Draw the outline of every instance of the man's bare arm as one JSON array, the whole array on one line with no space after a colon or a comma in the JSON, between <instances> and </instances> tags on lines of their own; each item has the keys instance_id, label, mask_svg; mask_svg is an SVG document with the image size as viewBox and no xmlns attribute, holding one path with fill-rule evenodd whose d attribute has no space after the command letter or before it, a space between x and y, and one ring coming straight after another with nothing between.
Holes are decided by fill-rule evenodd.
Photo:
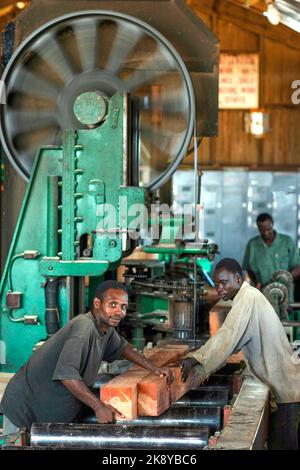
<instances>
[{"instance_id":1,"label":"man's bare arm","mask_svg":"<svg viewBox=\"0 0 300 470\"><path fill-rule=\"evenodd\" d=\"M92 392L89 389L83 381L76 379L70 380L61 380L64 386L79 400L94 410L96 416L99 423L110 423L113 419L113 411L98 399L96 395Z\"/></svg>"}]
</instances>

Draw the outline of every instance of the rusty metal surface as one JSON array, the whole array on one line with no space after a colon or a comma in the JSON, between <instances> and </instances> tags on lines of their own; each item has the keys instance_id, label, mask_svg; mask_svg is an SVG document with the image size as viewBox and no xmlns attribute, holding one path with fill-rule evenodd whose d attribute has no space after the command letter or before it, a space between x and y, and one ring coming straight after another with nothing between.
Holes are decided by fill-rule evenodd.
<instances>
[{"instance_id":1,"label":"rusty metal surface","mask_svg":"<svg viewBox=\"0 0 300 470\"><path fill-rule=\"evenodd\" d=\"M210 449L217 450L248 450L263 449L266 438L267 430L269 399L269 391L268 387L260 382L252 376L248 375L245 379L239 394L233 406L227 425L221 433L221 436L216 444L207 447Z\"/></svg>"}]
</instances>

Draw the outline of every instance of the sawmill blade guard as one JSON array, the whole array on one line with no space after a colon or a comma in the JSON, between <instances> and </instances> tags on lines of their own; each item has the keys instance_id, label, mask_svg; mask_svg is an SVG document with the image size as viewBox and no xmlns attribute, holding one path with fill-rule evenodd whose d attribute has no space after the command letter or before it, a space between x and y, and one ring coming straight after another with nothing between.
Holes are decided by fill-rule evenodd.
<instances>
[{"instance_id":1,"label":"sawmill blade guard","mask_svg":"<svg viewBox=\"0 0 300 470\"><path fill-rule=\"evenodd\" d=\"M61 145L62 130L87 128L75 115L73 107L76 98L86 92L99 92L101 96L108 99L117 92L127 92L139 98L139 120L138 126L140 162L140 183L152 190L156 189L168 179L186 154L193 131L195 115L194 93L190 77L182 59L171 44L157 31L142 21L123 14L110 11L84 11L67 14L47 23L32 33L17 49L10 60L2 77L5 82L7 95L7 105L1 107L1 138L3 146L12 164L25 179L29 178L36 152L43 145Z\"/></svg>"}]
</instances>

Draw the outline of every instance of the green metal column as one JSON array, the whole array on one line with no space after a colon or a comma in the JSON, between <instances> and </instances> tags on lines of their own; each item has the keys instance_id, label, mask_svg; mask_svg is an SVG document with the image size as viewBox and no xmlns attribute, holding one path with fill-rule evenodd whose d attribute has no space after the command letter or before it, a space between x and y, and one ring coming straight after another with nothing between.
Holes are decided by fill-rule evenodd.
<instances>
[{"instance_id":1,"label":"green metal column","mask_svg":"<svg viewBox=\"0 0 300 470\"><path fill-rule=\"evenodd\" d=\"M58 183L58 177L52 175L47 177L47 217L48 221L47 226L47 256L52 257L57 256L58 250L58 206L59 202Z\"/></svg>"},{"instance_id":2,"label":"green metal column","mask_svg":"<svg viewBox=\"0 0 300 470\"><path fill-rule=\"evenodd\" d=\"M62 257L61 255L62 260L75 260L76 255L75 246L75 212L77 193L76 195L75 180L75 158L76 160L75 153L76 133L73 131L65 131L63 141L63 165L62 172L63 170L62 187Z\"/></svg>"}]
</instances>

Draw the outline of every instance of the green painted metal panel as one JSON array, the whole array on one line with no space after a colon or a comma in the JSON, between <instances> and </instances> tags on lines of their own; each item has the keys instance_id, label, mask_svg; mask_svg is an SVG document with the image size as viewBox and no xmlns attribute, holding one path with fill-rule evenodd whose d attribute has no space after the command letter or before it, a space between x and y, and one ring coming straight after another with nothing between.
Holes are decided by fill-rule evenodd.
<instances>
[{"instance_id":1,"label":"green painted metal panel","mask_svg":"<svg viewBox=\"0 0 300 470\"><path fill-rule=\"evenodd\" d=\"M76 256L75 238L76 232L75 218L76 212L76 199L75 174L77 156L76 155L76 143L77 135L75 131L64 132L63 147L62 182L62 252L61 256L62 260L74 260Z\"/></svg>"},{"instance_id":2,"label":"green painted metal panel","mask_svg":"<svg viewBox=\"0 0 300 470\"><path fill-rule=\"evenodd\" d=\"M44 147L37 154L31 177L23 203L0 285L0 370L13 372L25 363L37 342L47 338L45 322L45 298L44 287L48 277L81 276L94 276L98 278L108 270L116 268L121 261L123 250L123 239L133 218L123 214L123 205L120 201L122 197L127 200L128 210L132 203L144 203L145 189L126 187L126 179L124 175L124 148L123 141L127 135L123 127L126 120L123 115L124 96L116 94L109 101L107 118L98 128L83 130L65 130L62 147ZM71 295L68 286L61 284L59 290L59 309L61 325L65 324L70 315ZM80 243L87 235L92 241L92 252L90 257L84 257L80 251ZM12 300L20 300L20 306L6 306L6 298L8 291ZM34 315L36 319L36 324L31 323Z\"/></svg>"},{"instance_id":3,"label":"green painted metal panel","mask_svg":"<svg viewBox=\"0 0 300 470\"><path fill-rule=\"evenodd\" d=\"M163 310L168 311L169 306L168 305L168 301L167 299L156 296L150 295L152 294L147 295L146 293L141 293L137 298L137 311L141 312L142 313L153 312L157 310Z\"/></svg>"},{"instance_id":4,"label":"green painted metal panel","mask_svg":"<svg viewBox=\"0 0 300 470\"><path fill-rule=\"evenodd\" d=\"M59 277L60 276L99 276L107 271L109 264L107 261L93 261L95 260L88 261L86 258L81 260L67 261L61 261L57 259L42 259L39 264L39 268L40 272L43 276Z\"/></svg>"},{"instance_id":5,"label":"green painted metal panel","mask_svg":"<svg viewBox=\"0 0 300 470\"><path fill-rule=\"evenodd\" d=\"M25 363L37 342L47 337L44 318L45 306L45 299L43 286L46 279L39 273L39 258L47 253L47 176L61 176L61 167L62 149L53 147L41 149L36 158L34 169L22 206L0 285L0 371L13 372ZM21 308L13 310L6 308L6 295L9 290L21 292ZM26 315L37 315L39 324L26 324L22 322L13 322L8 316L12 316L17 320ZM33 259L25 259L20 255L27 250L36 250L40 255Z\"/></svg>"}]
</instances>

